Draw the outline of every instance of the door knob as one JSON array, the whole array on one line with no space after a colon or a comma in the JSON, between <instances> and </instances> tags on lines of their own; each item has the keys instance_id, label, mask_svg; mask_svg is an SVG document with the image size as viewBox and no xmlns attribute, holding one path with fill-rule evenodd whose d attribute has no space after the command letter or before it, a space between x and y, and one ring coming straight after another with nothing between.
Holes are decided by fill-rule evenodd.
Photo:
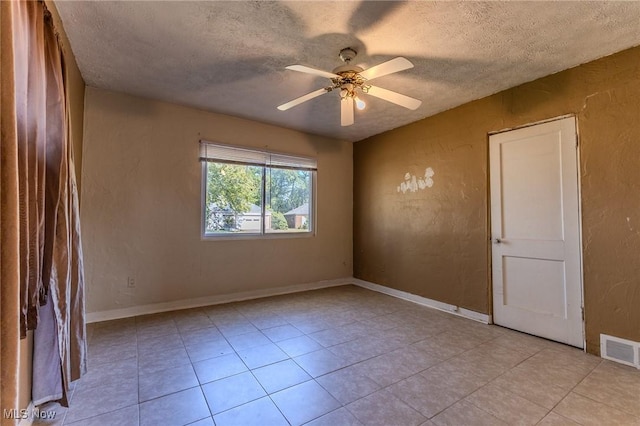
<instances>
[{"instance_id":1,"label":"door knob","mask_svg":"<svg viewBox=\"0 0 640 426\"><path fill-rule=\"evenodd\" d=\"M502 242L503 241L499 238L495 238L494 243L497 244L501 244Z\"/></svg>"}]
</instances>

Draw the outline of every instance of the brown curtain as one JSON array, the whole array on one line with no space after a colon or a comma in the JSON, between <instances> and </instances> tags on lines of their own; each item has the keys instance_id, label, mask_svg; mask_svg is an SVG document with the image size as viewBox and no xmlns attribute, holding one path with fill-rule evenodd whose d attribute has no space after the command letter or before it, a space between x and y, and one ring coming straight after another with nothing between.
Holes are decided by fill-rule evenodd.
<instances>
[{"instance_id":1,"label":"brown curtain","mask_svg":"<svg viewBox=\"0 0 640 426\"><path fill-rule=\"evenodd\" d=\"M25 338L27 330L34 330L33 378L32 395L35 405L51 401L59 401L66 406L69 383L84 374L86 356L82 256L80 240L79 214L72 155L69 140L63 57L50 17L42 2L12 1L2 3L3 34L2 103L2 175L2 281L3 351L12 352L11 347L18 344L15 334L4 336L5 306L19 305L19 314L7 321L19 320L19 336ZM18 250L5 250L4 228L17 229ZM13 65L5 67L5 38L10 38ZM3 352L2 369L9 376L25 366L5 364ZM16 207L18 211L17 222L4 221L5 207L10 214ZM5 252L8 267L16 267L18 274L4 278ZM17 200L4 198L5 186L9 194L17 189ZM9 10L10 30L5 29L5 10ZM5 180L5 161L14 168L7 167L6 173L11 175ZM3 383L3 407L21 408L4 404L5 391ZM19 289L19 300L15 301L14 287ZM8 247L15 247L15 241L7 239ZM4 299L5 286L9 295L13 299ZM5 85L9 88L8 92L12 97L5 96ZM4 120L8 116L6 136Z\"/></svg>"},{"instance_id":2,"label":"brown curtain","mask_svg":"<svg viewBox=\"0 0 640 426\"><path fill-rule=\"evenodd\" d=\"M0 113L0 277L0 408L5 409L18 408L18 386L20 319L20 235L18 160L16 109L16 90L14 78L14 48L13 37L14 5L9 2L0 2L0 94L1 98ZM11 420L3 418L2 424L10 424Z\"/></svg>"}]
</instances>

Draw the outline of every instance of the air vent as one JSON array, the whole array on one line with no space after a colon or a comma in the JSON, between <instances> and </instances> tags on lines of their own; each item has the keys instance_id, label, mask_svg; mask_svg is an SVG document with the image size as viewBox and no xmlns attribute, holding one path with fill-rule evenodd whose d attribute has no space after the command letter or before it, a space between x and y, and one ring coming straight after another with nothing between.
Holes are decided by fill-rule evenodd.
<instances>
[{"instance_id":1,"label":"air vent","mask_svg":"<svg viewBox=\"0 0 640 426\"><path fill-rule=\"evenodd\" d=\"M636 367L640 369L640 343L603 334L601 334L601 356L606 359L627 365Z\"/></svg>"}]
</instances>

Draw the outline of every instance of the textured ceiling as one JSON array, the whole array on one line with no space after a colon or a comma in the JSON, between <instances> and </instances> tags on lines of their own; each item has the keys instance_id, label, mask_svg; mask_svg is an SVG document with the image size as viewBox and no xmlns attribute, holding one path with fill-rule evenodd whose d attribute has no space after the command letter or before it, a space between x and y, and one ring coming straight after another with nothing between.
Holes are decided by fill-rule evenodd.
<instances>
[{"instance_id":1,"label":"textured ceiling","mask_svg":"<svg viewBox=\"0 0 640 426\"><path fill-rule=\"evenodd\" d=\"M356 141L403 125L516 85L640 44L640 2L319 2L186 2L148 1L144 2L56 1L57 6L84 79L88 85L176 103L352 141ZM278 111L276 106L327 85L329 80L283 69L288 65L301 64L329 71L341 64L337 53L346 46L359 51L355 63L366 68L402 55L414 63L415 68L376 79L375 85L423 100L422 106L414 112L373 97L366 97L367 109L355 112L355 125L341 128L338 92L331 92L287 111Z\"/></svg>"}]
</instances>

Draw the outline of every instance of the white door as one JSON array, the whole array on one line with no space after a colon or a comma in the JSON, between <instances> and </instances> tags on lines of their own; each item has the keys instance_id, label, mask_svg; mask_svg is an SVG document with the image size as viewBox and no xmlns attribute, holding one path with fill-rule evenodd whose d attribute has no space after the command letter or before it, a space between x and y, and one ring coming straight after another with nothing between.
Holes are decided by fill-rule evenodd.
<instances>
[{"instance_id":1,"label":"white door","mask_svg":"<svg viewBox=\"0 0 640 426\"><path fill-rule=\"evenodd\" d=\"M574 118L567 118L490 136L490 167L493 303L494 322L502 326L583 348L582 290L576 126Z\"/></svg>"}]
</instances>

